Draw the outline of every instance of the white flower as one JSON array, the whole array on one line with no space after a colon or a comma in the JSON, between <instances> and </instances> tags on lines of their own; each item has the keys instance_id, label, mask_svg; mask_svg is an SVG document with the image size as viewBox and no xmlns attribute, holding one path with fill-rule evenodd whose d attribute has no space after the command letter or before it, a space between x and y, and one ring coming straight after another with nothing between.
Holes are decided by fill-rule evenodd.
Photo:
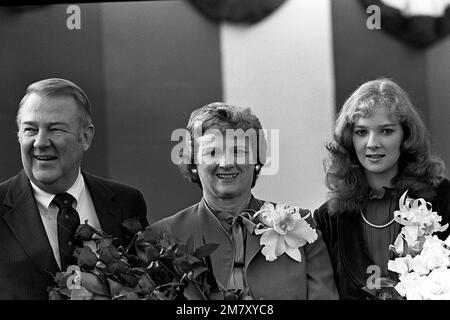
<instances>
[{"instance_id":1,"label":"white flower","mask_svg":"<svg viewBox=\"0 0 450 320\"><path fill-rule=\"evenodd\" d=\"M307 243L312 243L318 238L316 230L312 228L306 220L310 213L302 218L300 214L300 208L283 204L276 204L276 208L272 203L265 202L259 211L255 213L254 218L258 217L260 222L254 231L257 235L261 234L260 243L263 246L262 251L268 261L274 261L279 256L285 253L295 260L301 262L302 258L299 248L303 246Z\"/></svg>"},{"instance_id":2,"label":"white flower","mask_svg":"<svg viewBox=\"0 0 450 320\"><path fill-rule=\"evenodd\" d=\"M436 213L432 211L432 207L430 203L421 198L415 200L407 197L407 190L401 197L399 201L399 210L394 211L394 220L404 226L394 243L395 252L400 255L404 255L411 253L414 255L420 252L425 236L431 235L435 232L439 232L444 231L448 228L448 224L441 226L440 223L443 218Z\"/></svg>"},{"instance_id":3,"label":"white flower","mask_svg":"<svg viewBox=\"0 0 450 320\"><path fill-rule=\"evenodd\" d=\"M444 246L444 242L435 236L426 236L421 253L413 258L409 255L403 258L397 258L388 262L388 269L400 274L398 283L395 288L400 294L410 300L423 300L450 299L450 271L448 268L450 265L450 251Z\"/></svg>"},{"instance_id":4,"label":"white flower","mask_svg":"<svg viewBox=\"0 0 450 320\"><path fill-rule=\"evenodd\" d=\"M388 270L401 274L407 273L407 272L411 271L411 263L412 259L411 255L407 255L406 257L401 257L394 260L389 260L388 263Z\"/></svg>"},{"instance_id":5,"label":"white flower","mask_svg":"<svg viewBox=\"0 0 450 320\"><path fill-rule=\"evenodd\" d=\"M405 273L399 276L399 283L395 286L395 290L402 296L408 299L413 300L422 300L423 298L421 291L421 281L423 281L422 277L418 273L413 272L409 273Z\"/></svg>"},{"instance_id":6,"label":"white flower","mask_svg":"<svg viewBox=\"0 0 450 320\"><path fill-rule=\"evenodd\" d=\"M443 241L437 238L437 235L432 237L428 237L425 241L421 253L413 258L411 264L411 269L421 274L427 274L434 269L442 267L446 267L450 265L450 251L446 249L443 245Z\"/></svg>"},{"instance_id":7,"label":"white flower","mask_svg":"<svg viewBox=\"0 0 450 320\"><path fill-rule=\"evenodd\" d=\"M422 276L416 272L407 273L400 276L400 281L395 288L399 293L401 295L405 297L409 300L446 300L450 299L450 270L444 267L441 267L433 270L428 276Z\"/></svg>"},{"instance_id":8,"label":"white flower","mask_svg":"<svg viewBox=\"0 0 450 320\"><path fill-rule=\"evenodd\" d=\"M394 244L395 253L406 257L388 261L388 269L400 274L399 281L395 287L399 294L408 299L419 300L450 299L450 255L450 237L444 242L432 233L443 231L448 228L448 224L441 226L440 223L442 219L436 212L433 212L431 204L422 199L413 199L407 198L407 192L405 192L400 199L399 204L400 209L394 212L394 220L403 225L403 227Z\"/></svg>"},{"instance_id":9,"label":"white flower","mask_svg":"<svg viewBox=\"0 0 450 320\"><path fill-rule=\"evenodd\" d=\"M424 277L426 279L423 283L422 289L423 293L424 299L429 300L450 300L450 270L445 267L439 267L441 268L434 269L428 276Z\"/></svg>"},{"instance_id":10,"label":"white flower","mask_svg":"<svg viewBox=\"0 0 450 320\"><path fill-rule=\"evenodd\" d=\"M415 200L407 197L407 190L401 197L399 201L399 210L394 211L394 217L395 221L405 226L418 226L418 231L417 235L421 236L426 234L430 235L435 232L445 231L448 227L448 224L441 226L440 223L443 218L436 213L432 211L432 207L430 203L421 198Z\"/></svg>"}]
</instances>

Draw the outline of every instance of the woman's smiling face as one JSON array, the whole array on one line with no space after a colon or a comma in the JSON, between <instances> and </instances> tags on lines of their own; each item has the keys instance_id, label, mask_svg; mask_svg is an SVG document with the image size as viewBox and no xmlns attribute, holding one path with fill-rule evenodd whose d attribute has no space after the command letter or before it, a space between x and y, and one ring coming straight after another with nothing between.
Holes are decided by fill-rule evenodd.
<instances>
[{"instance_id":1,"label":"woman's smiling face","mask_svg":"<svg viewBox=\"0 0 450 320\"><path fill-rule=\"evenodd\" d=\"M197 151L197 170L202 185L204 196L209 199L228 199L237 197L243 194L250 194L251 190L254 172L255 164L250 161L238 161L247 158L250 151L248 145L242 144L228 139L224 136L215 134L206 134L197 139L198 150Z\"/></svg>"}]
</instances>

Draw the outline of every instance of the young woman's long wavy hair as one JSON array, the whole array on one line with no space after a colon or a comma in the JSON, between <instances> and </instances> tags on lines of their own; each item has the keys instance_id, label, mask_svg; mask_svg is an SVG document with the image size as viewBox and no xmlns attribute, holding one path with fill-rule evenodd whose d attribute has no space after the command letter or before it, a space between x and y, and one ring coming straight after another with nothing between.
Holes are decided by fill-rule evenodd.
<instances>
[{"instance_id":1,"label":"young woman's long wavy hair","mask_svg":"<svg viewBox=\"0 0 450 320\"><path fill-rule=\"evenodd\" d=\"M363 83L345 102L336 121L334 133L334 140L327 145L330 157L326 174L326 184L329 189L330 200L327 204L330 214L350 213L358 213L366 202L369 189L362 166L357 158L352 139L354 123L361 117L366 117L376 110L384 108L397 116L404 132L404 137L401 146L401 153L398 163L399 172L391 181L399 195L408 190L408 195L415 197L421 197L431 201L435 195L435 188L445 177L445 166L441 159L431 154L430 142L426 128L421 116L410 100L407 94L396 83L389 79L383 78Z\"/></svg>"}]
</instances>

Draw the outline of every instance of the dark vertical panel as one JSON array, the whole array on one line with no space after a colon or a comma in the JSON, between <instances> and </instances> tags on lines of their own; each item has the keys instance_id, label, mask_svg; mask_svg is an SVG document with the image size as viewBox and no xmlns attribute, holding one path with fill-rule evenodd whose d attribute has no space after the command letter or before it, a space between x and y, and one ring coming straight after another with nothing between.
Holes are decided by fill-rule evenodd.
<instances>
[{"instance_id":1,"label":"dark vertical panel","mask_svg":"<svg viewBox=\"0 0 450 320\"><path fill-rule=\"evenodd\" d=\"M0 85L0 99L1 103L0 122L0 133L3 150L0 156L0 177L1 181L15 174L22 167L16 135L15 116L19 102L22 97L27 86L34 81L52 77L62 77L73 81L83 88L93 104L97 130L94 144L85 159L84 167L88 170L100 175L106 174L104 160L107 152L104 133L105 113L103 98L103 73L101 61L99 18L99 9L97 4L81 5L81 30L72 31L67 29L66 24L67 15L66 11L67 5L42 6L22 11L16 11L12 8L0 8L0 70L2 78Z\"/></svg>"},{"instance_id":2,"label":"dark vertical panel","mask_svg":"<svg viewBox=\"0 0 450 320\"><path fill-rule=\"evenodd\" d=\"M450 166L450 89L450 36L430 48L427 53L427 85L429 100L430 117L431 123L432 142L434 150L442 157L448 166Z\"/></svg>"},{"instance_id":3,"label":"dark vertical panel","mask_svg":"<svg viewBox=\"0 0 450 320\"><path fill-rule=\"evenodd\" d=\"M152 222L198 201L201 195L200 188L181 178L176 167L172 164L170 156L172 147L177 143L170 141L172 131L177 128L184 128L192 110L210 102L220 100L222 96L221 85L219 30L218 25L204 18L185 1L158 1L154 2L107 3L102 6L102 15L104 35L103 41L104 51L107 111L108 148L110 156L109 167L110 177L133 185L143 191L149 210L149 220Z\"/></svg>"},{"instance_id":4,"label":"dark vertical panel","mask_svg":"<svg viewBox=\"0 0 450 320\"><path fill-rule=\"evenodd\" d=\"M356 88L364 82L383 76L392 78L400 84L409 94L414 104L420 108L428 123L428 112L426 74L426 62L424 50L413 48L396 39L383 30L369 30L366 26L366 20L369 16L358 0L341 0L332 2L333 40L336 86L336 107L338 111L346 99ZM381 20L381 28L383 28L383 20Z\"/></svg>"}]
</instances>

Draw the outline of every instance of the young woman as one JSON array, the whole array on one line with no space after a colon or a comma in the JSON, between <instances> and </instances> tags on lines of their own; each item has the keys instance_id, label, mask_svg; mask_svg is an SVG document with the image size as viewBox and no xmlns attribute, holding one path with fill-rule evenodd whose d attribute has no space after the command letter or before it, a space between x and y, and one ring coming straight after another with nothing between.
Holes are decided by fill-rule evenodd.
<instances>
[{"instance_id":1,"label":"young woman","mask_svg":"<svg viewBox=\"0 0 450 320\"><path fill-rule=\"evenodd\" d=\"M389 244L393 244L401 228L393 219L393 212L398 209L398 200L407 189L409 197L426 199L442 217L442 224L448 223L450 212L450 183L444 176L444 164L439 158L432 156L426 128L423 121L407 95L397 84L388 79L379 79L362 84L346 101L337 119L334 134L334 139L327 147L330 157L330 163L326 175L326 182L329 189L330 199L317 210L314 216L322 233L330 255L335 273L335 279L341 299L365 299L371 296L361 289L366 285L369 277L373 276L373 265L378 266L382 277L387 275L387 263L390 258ZM445 240L449 231L437 235Z\"/></svg>"}]
</instances>

